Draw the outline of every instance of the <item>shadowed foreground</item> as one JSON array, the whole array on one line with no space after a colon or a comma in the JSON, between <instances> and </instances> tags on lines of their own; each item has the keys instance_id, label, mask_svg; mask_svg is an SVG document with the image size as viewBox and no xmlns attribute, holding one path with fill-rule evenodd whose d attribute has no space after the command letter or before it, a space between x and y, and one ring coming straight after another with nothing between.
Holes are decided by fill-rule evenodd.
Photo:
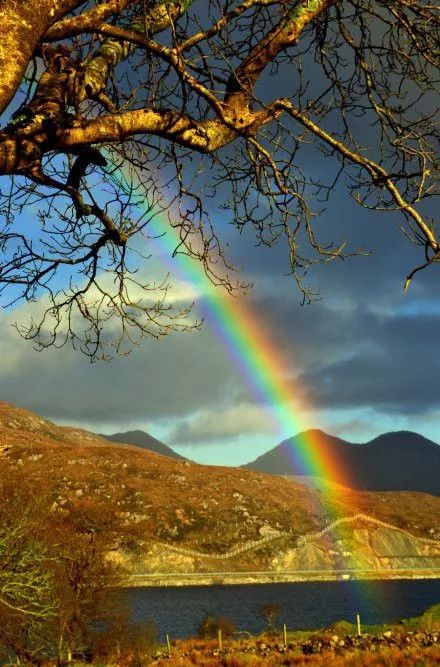
<instances>
[{"instance_id":1,"label":"shadowed foreground","mask_svg":"<svg viewBox=\"0 0 440 667\"><path fill-rule=\"evenodd\" d=\"M157 653L154 659L154 664L186 667L192 665L235 667L258 667L262 665L331 665L335 667L366 666L427 666L440 664L440 605L435 605L424 612L421 616L401 621L398 625L364 626L360 637L357 633L357 629L354 625L344 621L333 624L328 629L308 632L300 631L288 633L284 641L283 634L276 631L255 637L243 637L244 633L240 633L241 638L223 641L220 651L218 639L207 640L195 639L175 642L171 648L171 655Z\"/></svg>"}]
</instances>

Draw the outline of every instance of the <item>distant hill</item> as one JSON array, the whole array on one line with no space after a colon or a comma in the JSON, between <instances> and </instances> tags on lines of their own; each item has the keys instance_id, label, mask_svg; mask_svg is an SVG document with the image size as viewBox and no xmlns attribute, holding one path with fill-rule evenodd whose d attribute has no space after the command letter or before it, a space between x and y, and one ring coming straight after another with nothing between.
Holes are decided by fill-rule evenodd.
<instances>
[{"instance_id":1,"label":"distant hill","mask_svg":"<svg viewBox=\"0 0 440 667\"><path fill-rule=\"evenodd\" d=\"M418 491L440 496L440 446L417 433L402 431L386 433L364 444L354 444L320 431L305 431L305 438L312 436L319 441L326 454L331 460L339 462L343 468L350 471L349 475L352 488L359 490L374 491ZM243 467L255 471L279 475L301 476L301 471L295 466L292 452L299 437L304 438L304 433L284 441L274 448Z\"/></svg>"},{"instance_id":2,"label":"distant hill","mask_svg":"<svg viewBox=\"0 0 440 667\"><path fill-rule=\"evenodd\" d=\"M152 436L140 430L133 430L109 435L101 434L99 436L109 441L122 444L128 444L178 460L186 460L186 458L182 456L166 445Z\"/></svg>"}]
</instances>

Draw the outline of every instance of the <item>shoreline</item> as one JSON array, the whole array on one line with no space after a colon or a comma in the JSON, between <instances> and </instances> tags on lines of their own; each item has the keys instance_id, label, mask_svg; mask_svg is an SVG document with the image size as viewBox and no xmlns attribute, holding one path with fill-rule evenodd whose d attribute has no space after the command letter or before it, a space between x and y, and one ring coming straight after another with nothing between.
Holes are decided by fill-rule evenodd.
<instances>
[{"instance_id":1,"label":"shoreline","mask_svg":"<svg viewBox=\"0 0 440 667\"><path fill-rule=\"evenodd\" d=\"M150 587L169 587L235 585L244 585L330 581L342 582L355 581L369 581L409 580L440 579L440 568L429 570L422 570L418 571L412 570L365 570L361 571L345 570L330 572L325 571L293 572L244 572L170 573L155 573L132 575L126 578L122 584L122 588Z\"/></svg>"}]
</instances>

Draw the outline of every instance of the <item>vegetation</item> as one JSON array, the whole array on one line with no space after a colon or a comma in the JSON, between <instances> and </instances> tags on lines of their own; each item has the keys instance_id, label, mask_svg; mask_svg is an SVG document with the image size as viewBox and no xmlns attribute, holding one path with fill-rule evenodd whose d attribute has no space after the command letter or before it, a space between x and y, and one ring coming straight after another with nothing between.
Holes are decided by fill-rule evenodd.
<instances>
[{"instance_id":1,"label":"vegetation","mask_svg":"<svg viewBox=\"0 0 440 667\"><path fill-rule=\"evenodd\" d=\"M50 667L56 657L60 665L72 658L107 666L132 667L149 664L155 654L156 635L154 626L147 622L133 624L123 599L115 590L121 583L122 568L108 555L121 547L121 540L139 539L135 528L120 525L117 514L108 512L108 499L100 503L74 493L76 502L71 498L64 502L57 489L55 496L62 505L55 504L53 487L43 483L37 468L24 464L11 467L11 462L3 460L0 465L1 525L5 526L0 553L0 584L2 588L0 599L0 659L7 661L19 659L22 665ZM364 637L358 640L355 626L345 623L336 624L326 630L311 632L288 632L286 647L282 637L273 627L279 607L275 603L262 606L260 611L270 626L270 631L255 638L236 632L235 624L227 618L208 615L201 622L198 639L174 643L168 665L227 665L234 666L284 664L287 657L290 664L331 665L416 665L414 655L423 655L424 665L436 664L439 658L440 630L440 605L429 609L420 617L409 619L396 626L363 627ZM216 639L218 629L222 629L223 647L220 655ZM158 652L155 662L161 664L167 648ZM38 556L32 563L28 558L29 554ZM35 594L29 593L29 586L34 586ZM21 581L27 594L22 596ZM15 579L13 563L17 568ZM185 465L171 461L172 465Z\"/></svg>"},{"instance_id":2,"label":"vegetation","mask_svg":"<svg viewBox=\"0 0 440 667\"><path fill-rule=\"evenodd\" d=\"M178 657L156 664L163 665L167 664L171 667L191 667L196 664L205 667L258 667L273 667L277 665L307 666L320 667L434 667L439 664L439 652L435 649L425 649L422 654L419 649L411 649L403 651L399 649L383 649L378 655L371 655L364 653L356 652L351 655L341 655L337 654L313 656L296 655L288 657L288 663L284 656L279 658L272 658L252 656L238 653L234 655L222 657L220 662L218 657L193 656L189 658L182 658Z\"/></svg>"},{"instance_id":3,"label":"vegetation","mask_svg":"<svg viewBox=\"0 0 440 667\"><path fill-rule=\"evenodd\" d=\"M282 610L282 606L275 602L270 602L264 604L260 606L258 610L259 614L266 622L268 626L268 631L270 632L275 630L275 621L280 615Z\"/></svg>"},{"instance_id":4,"label":"vegetation","mask_svg":"<svg viewBox=\"0 0 440 667\"><path fill-rule=\"evenodd\" d=\"M2 463L2 475L6 480L22 475L48 492L51 511L40 519L47 532L55 535L55 523L67 525L74 520L73 531L87 525L95 533L84 533L86 542L92 536L109 535L110 551L115 554L124 551L133 555L133 567L151 543L169 543L207 555L198 565L201 569L218 571L219 561L210 561L209 556L223 553L249 542L261 540L261 529L265 526L286 533L287 537L269 542L258 550L245 551L222 563L226 569L252 571L266 568L280 546L284 549L295 544L297 537L324 528L330 511L336 516L350 516L361 512L393 524L399 523L412 534L423 537L435 537L437 529L436 519L440 512L440 499L426 494L404 492L394 493L363 493L340 488L338 494L314 491L295 481L245 470L202 465L170 459L136 448L112 444L93 434L54 425L24 410L0 402L0 415L9 449ZM161 561L161 569L166 566L165 557L173 555L162 550L156 555ZM110 501L115 511L110 518L107 509Z\"/></svg>"},{"instance_id":5,"label":"vegetation","mask_svg":"<svg viewBox=\"0 0 440 667\"><path fill-rule=\"evenodd\" d=\"M165 565L164 541L172 542L182 522L185 526L179 545L201 550L208 531L212 551L220 553L246 540L260 539L260 525L306 532L320 526L325 517L309 517L320 495L292 481L243 470L228 470L170 459L138 449L109 443L91 434L53 425L23 410L0 403L0 418L7 434L8 449L0 459L0 660L19 657L23 665L47 664L50 657L90 659L105 665L137 665L154 653L155 629L145 621L135 628L121 599L114 591L124 577L123 562L142 569L148 551L148 563L153 557L153 545L158 545L157 557L162 569ZM360 508L378 516L404 516L408 530L428 536L439 513L439 499L421 494L358 493L340 488L336 511L352 515ZM234 628L228 619L210 617L201 624L204 639L198 639L196 661L215 659L207 652L216 650L216 630L221 627L227 651L247 653L242 657L225 654L225 660L253 661L261 657L248 651L260 643L277 646L283 639L275 633L249 640L227 637ZM249 551L223 562L232 569L260 569L280 551L269 542L264 549ZM438 632L439 609L431 609L420 619L411 619L399 627L401 632ZM302 649L314 633L289 634L288 643L295 643L294 660L319 660ZM354 626L335 626L323 637L356 635ZM383 644L380 648L394 656L396 646ZM172 650L187 653L184 642ZM384 627L366 629L383 635ZM243 508L248 510L249 517L243 516ZM298 533L291 533L293 543ZM254 496L258 484L259 498Z\"/></svg>"},{"instance_id":6,"label":"vegetation","mask_svg":"<svg viewBox=\"0 0 440 667\"><path fill-rule=\"evenodd\" d=\"M221 631L223 637L225 638L233 635L237 629L235 623L226 617L223 616L217 617L211 614L206 614L202 620L198 629L197 632L198 637L207 639L210 638L215 638L218 636L218 632Z\"/></svg>"},{"instance_id":7,"label":"vegetation","mask_svg":"<svg viewBox=\"0 0 440 667\"><path fill-rule=\"evenodd\" d=\"M267 632L255 637L240 632L224 643L222 652L216 641L189 639L174 642L171 658L164 659L161 650L156 656L155 664L188 667L193 664L208 667L220 665L224 667L253 667L283 665L312 665L318 667L329 665L336 667L393 667L397 666L428 667L439 664L440 656L440 604L427 609L421 616L403 621L397 625L363 626L361 638L357 634L357 626L345 621L338 622L326 629L311 631L288 631L286 645L281 633ZM430 619L428 628L426 619Z\"/></svg>"},{"instance_id":8,"label":"vegetation","mask_svg":"<svg viewBox=\"0 0 440 667\"><path fill-rule=\"evenodd\" d=\"M0 494L2 501L0 510L0 659L10 660L14 655L22 664L39 665L56 655L61 662L74 656L104 656L113 659L117 656L130 656L151 653L154 642L154 633L149 625L141 624L137 627L130 623L125 601L111 590L120 585L122 570L108 558L110 551L119 545L121 531L114 516L110 512L100 513L96 507L91 512L86 503L69 506L68 515L53 512L53 490L21 467L12 471L10 467L0 462Z\"/></svg>"},{"instance_id":9,"label":"vegetation","mask_svg":"<svg viewBox=\"0 0 440 667\"><path fill-rule=\"evenodd\" d=\"M44 502L44 492L38 492L35 484L27 483L23 476L8 476L0 474L0 496L2 500L0 507L0 661L11 653L24 662L38 665L38 658L46 648L47 632L55 617L57 604L54 588L53 572L51 568L52 555L41 530L47 515L47 507Z\"/></svg>"},{"instance_id":10,"label":"vegetation","mask_svg":"<svg viewBox=\"0 0 440 667\"><path fill-rule=\"evenodd\" d=\"M292 274L305 300L315 296L304 276L311 265L345 257L357 251L319 229L320 212L341 183L361 206L376 211L391 211L409 241L421 247L421 263L406 278L407 287L416 271L439 262L438 226L429 213L429 201L439 193L436 105L440 21L436 4L418 0L202 0L26 0L3 0L0 4L1 45L0 112L4 112L0 140L1 210L4 217L0 245L4 258L0 267L0 287L10 301L42 299L33 320L20 328L23 335L43 347L70 341L92 357L124 351L143 335L159 336L195 325L187 319L188 309L168 299L166 281L155 285L144 269L151 250L152 218L160 213L176 231L175 250L199 261L210 280L232 291L237 287L219 228L218 213L239 230L252 227L260 244L271 245L281 238L287 242ZM314 148L323 161L328 180L320 180L310 170L310 151ZM30 231L26 222L36 207L38 223Z\"/></svg>"}]
</instances>

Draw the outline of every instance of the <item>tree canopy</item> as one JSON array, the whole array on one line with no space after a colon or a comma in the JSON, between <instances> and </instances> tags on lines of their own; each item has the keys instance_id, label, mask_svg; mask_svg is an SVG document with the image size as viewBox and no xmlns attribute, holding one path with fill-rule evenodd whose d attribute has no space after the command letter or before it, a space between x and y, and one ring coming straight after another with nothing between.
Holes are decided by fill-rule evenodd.
<instances>
[{"instance_id":1,"label":"tree canopy","mask_svg":"<svg viewBox=\"0 0 440 667\"><path fill-rule=\"evenodd\" d=\"M411 268L405 286L417 271L440 260L440 241L430 202L439 193L437 102L440 32L439 7L427 0L29 0L0 0L0 110L3 122L0 132L0 248L0 289L6 303L41 300L40 315L20 332L41 347L71 341L94 359L108 342L120 351L143 335L159 336L193 326L187 310L168 298L166 279L160 285L148 280L150 224L155 215L167 216L177 235L176 249L201 262L210 280L232 291L236 286L219 230L219 218L241 229L252 226L259 243L270 245L284 238L288 244L292 273L305 300L314 297L304 277L311 264L347 256L346 242L322 240L316 224L321 209L342 180L359 205L378 211L391 211L409 241L421 247L420 265ZM312 149L326 161L327 179L319 179L306 166Z\"/></svg>"}]
</instances>

